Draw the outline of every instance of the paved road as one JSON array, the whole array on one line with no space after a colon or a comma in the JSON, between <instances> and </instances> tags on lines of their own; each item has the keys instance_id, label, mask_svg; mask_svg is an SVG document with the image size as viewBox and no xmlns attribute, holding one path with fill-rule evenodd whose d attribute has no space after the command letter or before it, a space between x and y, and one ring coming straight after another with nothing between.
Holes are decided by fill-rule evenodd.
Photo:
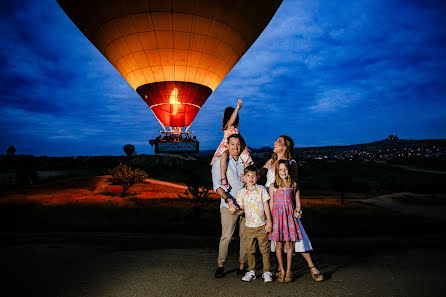
<instances>
[{"instance_id":1,"label":"paved road","mask_svg":"<svg viewBox=\"0 0 446 297\"><path fill-rule=\"evenodd\" d=\"M294 282L287 284L275 282L266 284L260 279L247 283L241 281L234 271L237 265L235 251L231 250L227 266L228 274L224 279L215 279L213 275L215 267L217 243L214 238L196 238L190 237L178 238L177 247L184 241L192 248L158 248L162 245L170 245L176 241L143 235L94 233L73 235L61 233L50 234L6 234L6 242L0 246L3 277L2 291L12 292L9 296L174 296L379 296L442 296L446 287L443 276L446 259L444 255L444 240L440 241L436 238L414 240L406 238L400 239L360 238L317 240L313 242L316 249L321 247L314 257L321 270L328 276L328 280L320 283L314 282L305 268L300 255L295 255L293 269L296 278ZM199 245L202 240L204 248L195 248L193 243Z\"/></svg>"}]
</instances>

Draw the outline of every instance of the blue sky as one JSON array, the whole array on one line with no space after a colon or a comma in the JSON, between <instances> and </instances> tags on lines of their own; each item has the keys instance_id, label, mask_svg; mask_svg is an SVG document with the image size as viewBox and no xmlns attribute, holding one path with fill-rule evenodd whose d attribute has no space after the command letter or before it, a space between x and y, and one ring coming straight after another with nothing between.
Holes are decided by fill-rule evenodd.
<instances>
[{"instance_id":1,"label":"blue sky","mask_svg":"<svg viewBox=\"0 0 446 297\"><path fill-rule=\"evenodd\" d=\"M215 149L222 138L221 119L224 108L234 104L239 96L245 99L240 115L240 129L250 147L272 146L277 135L286 134L293 138L297 147L352 144L369 142L386 138L390 133L408 139L446 138L446 7L443 1L380 0L370 1L289 1L285 0L264 32L212 94L197 116L191 129L195 131L202 149ZM134 144L138 153L154 153L147 141L157 135L160 127L147 105L96 48L85 38L54 1L10 1L1 7L0 15L0 152L4 153L10 145L15 145L18 154L58 156L85 155L120 155L124 144Z\"/></svg>"}]
</instances>

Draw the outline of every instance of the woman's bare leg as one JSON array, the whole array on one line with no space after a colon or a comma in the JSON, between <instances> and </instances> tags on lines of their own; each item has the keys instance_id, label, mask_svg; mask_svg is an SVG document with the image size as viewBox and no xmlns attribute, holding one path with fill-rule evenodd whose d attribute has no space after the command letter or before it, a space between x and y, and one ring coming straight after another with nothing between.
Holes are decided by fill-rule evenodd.
<instances>
[{"instance_id":1,"label":"woman's bare leg","mask_svg":"<svg viewBox=\"0 0 446 297\"><path fill-rule=\"evenodd\" d=\"M315 267L311 257L310 253L306 252L300 254L304 257L304 258L306 261L308 266L313 274L317 274L321 272Z\"/></svg>"},{"instance_id":2,"label":"woman's bare leg","mask_svg":"<svg viewBox=\"0 0 446 297\"><path fill-rule=\"evenodd\" d=\"M303 256L307 263L308 267L310 267L314 266L313 261L312 263L312 259L309 253L308 252L304 252L300 254Z\"/></svg>"}]
</instances>

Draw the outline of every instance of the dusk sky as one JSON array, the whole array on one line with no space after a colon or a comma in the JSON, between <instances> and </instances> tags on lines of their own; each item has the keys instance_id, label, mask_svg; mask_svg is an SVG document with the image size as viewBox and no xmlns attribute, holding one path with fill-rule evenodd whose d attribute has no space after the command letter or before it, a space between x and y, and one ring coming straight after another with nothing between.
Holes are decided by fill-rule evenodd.
<instances>
[{"instance_id":1,"label":"dusk sky","mask_svg":"<svg viewBox=\"0 0 446 297\"><path fill-rule=\"evenodd\" d=\"M392 133L406 139L446 138L446 7L443 1L380 0L366 1L289 1L285 0L263 33L229 73L201 109L191 128L199 140L201 149L216 149L222 138L221 121L224 108L235 104L240 96L244 101L240 114L240 131L251 148L272 147L277 135L286 134L293 138L297 147L358 144L384 139ZM77 28L54 0L35 1L9 1L2 5L0 23L0 153L4 154L9 145L15 145L18 154L57 156L96 155L121 155L125 144L134 144L138 153L154 153L147 141L159 134L160 126L147 105L114 68Z\"/></svg>"}]
</instances>

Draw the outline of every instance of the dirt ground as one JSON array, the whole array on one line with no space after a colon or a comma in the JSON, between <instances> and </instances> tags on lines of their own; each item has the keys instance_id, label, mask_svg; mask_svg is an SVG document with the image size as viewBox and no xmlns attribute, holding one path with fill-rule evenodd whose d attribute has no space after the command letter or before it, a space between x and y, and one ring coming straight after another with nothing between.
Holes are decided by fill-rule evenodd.
<instances>
[{"instance_id":1,"label":"dirt ground","mask_svg":"<svg viewBox=\"0 0 446 297\"><path fill-rule=\"evenodd\" d=\"M311 296L443 296L446 286L443 277L446 260L444 253L446 245L446 234L440 225L444 223L446 206L444 195L421 195L410 193L399 193L358 200L369 208L336 208L340 201L335 197L307 197L302 201L306 207L315 206L306 212L308 226L326 237L310 237L315 251L312 255L317 266L326 275L326 280L320 283L313 281L300 254L294 256L293 266L294 282L287 284L275 282L266 284L262 282L260 256L257 267L258 279L248 283L241 281L241 277L236 275L238 238L234 237L226 267L227 275L222 279L214 279L219 236L212 231L220 227L213 220L201 221L209 213L205 212L199 221L190 222L181 209L168 214L157 208L158 216L152 212L121 208L134 200L119 197L120 187L106 184L106 176L55 181L47 185L14 190L1 198L3 230L9 231L0 233L1 296L108 296ZM177 197L185 191L184 185L148 180L130 191L136 191L135 197L144 200L157 200L152 198L169 198L168 207L174 202L179 206ZM163 218L155 224L170 223L168 230L187 230L189 235L171 234L167 232L150 233L157 228L134 228L140 224L155 223L145 219L148 214ZM114 202L110 209L77 207L99 203ZM116 230L139 230L146 233L115 233L116 227L128 223L128 228ZM100 224L111 221L111 232L83 232L107 229ZM193 228L208 229L213 232L193 233ZM47 206L27 209L29 203ZM19 204L16 208L5 207L12 202ZM272 255L272 270L276 267L275 255ZM372 227L372 232L364 233L364 227ZM76 205L66 208L57 206L75 203ZM23 227L14 229L14 225L21 222ZM63 231L43 233L42 230ZM381 212L382 208L396 213ZM320 222L315 218L325 218ZM178 228L188 222L183 229ZM14 233L9 230L23 231ZM83 223L89 226L83 229Z\"/></svg>"},{"instance_id":2,"label":"dirt ground","mask_svg":"<svg viewBox=\"0 0 446 297\"><path fill-rule=\"evenodd\" d=\"M445 222L446 218L445 212L446 208L446 194L419 194L407 192L403 192L401 193L395 193L359 200L362 202L389 209L398 212L406 214L412 214Z\"/></svg>"},{"instance_id":3,"label":"dirt ground","mask_svg":"<svg viewBox=\"0 0 446 297\"><path fill-rule=\"evenodd\" d=\"M35 203L43 205L60 205L70 203L74 203L86 205L102 203L110 203L123 206L130 205L127 199L123 199L120 195L123 187L119 185L111 185L106 181L112 176L96 176L94 177L79 177L65 178L47 182L41 185L27 186L21 187L2 193L0 203ZM152 199L169 198L177 199L179 195L183 195L187 187L183 184L161 181L153 179L145 179L143 183L132 185L126 194L126 198ZM217 199L219 196L212 192L210 197Z\"/></svg>"},{"instance_id":4,"label":"dirt ground","mask_svg":"<svg viewBox=\"0 0 446 297\"><path fill-rule=\"evenodd\" d=\"M214 296L442 296L446 287L443 276L446 259L444 255L445 240L443 236L416 239L408 238L349 238L313 239L313 245L317 252L313 253L314 261L328 279L318 284L312 280L299 254L294 256L293 271L296 280L287 284L276 282L264 284L261 278L261 264L257 265L258 279L248 283L242 282L235 272L237 256L236 252L237 238L233 241L226 269L227 275L222 279L214 279L218 239L213 237L155 236L140 234L82 233L11 233L3 235L0 260L2 264L2 292L8 292L7 296ZM273 268L277 265L272 255Z\"/></svg>"}]
</instances>

